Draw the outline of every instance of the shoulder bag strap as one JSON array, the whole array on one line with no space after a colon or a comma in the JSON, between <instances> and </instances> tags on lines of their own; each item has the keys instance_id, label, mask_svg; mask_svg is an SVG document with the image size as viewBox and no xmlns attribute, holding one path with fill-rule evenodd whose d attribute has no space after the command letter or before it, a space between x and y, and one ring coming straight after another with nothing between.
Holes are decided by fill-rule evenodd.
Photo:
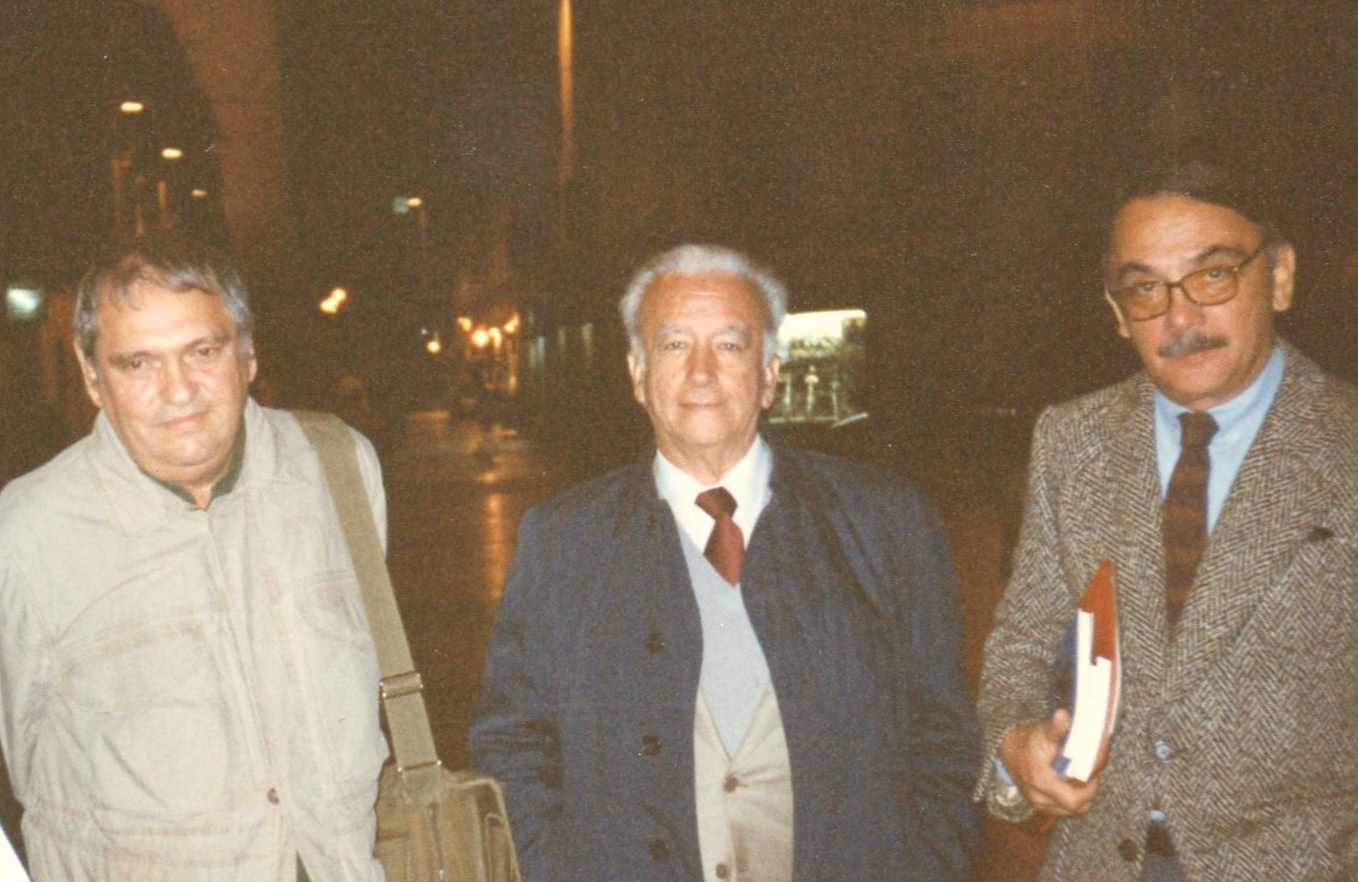
<instances>
[{"instance_id":1,"label":"shoulder bag strap","mask_svg":"<svg viewBox=\"0 0 1358 882\"><path fill-rule=\"evenodd\" d=\"M372 631L379 665L382 703L389 727L398 770L407 776L418 777L426 771L435 777L440 768L426 707L422 696L423 682L414 665L385 562L368 497L359 468L353 432L338 418L329 414L296 411L292 412L318 454L361 586L366 611Z\"/></svg>"}]
</instances>

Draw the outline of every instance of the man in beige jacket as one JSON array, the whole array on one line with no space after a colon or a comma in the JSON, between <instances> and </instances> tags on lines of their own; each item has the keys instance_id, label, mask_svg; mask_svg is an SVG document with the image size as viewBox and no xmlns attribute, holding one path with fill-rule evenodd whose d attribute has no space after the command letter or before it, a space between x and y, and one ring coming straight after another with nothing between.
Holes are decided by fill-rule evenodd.
<instances>
[{"instance_id":1,"label":"man in beige jacket","mask_svg":"<svg viewBox=\"0 0 1358 882\"><path fill-rule=\"evenodd\" d=\"M318 460L292 416L256 405L247 395L256 370L248 296L228 258L194 243L164 236L113 249L80 285L75 323L76 353L89 395L100 410L92 432L39 469L9 484L0 498L0 734L16 794L24 807L23 831L32 875L39 882L91 882L123 879L228 882L381 880L381 870L371 857L377 775L388 750L378 725L376 660L358 585ZM360 459L374 518L385 532L385 504L376 456L360 437Z\"/></svg>"}]
</instances>

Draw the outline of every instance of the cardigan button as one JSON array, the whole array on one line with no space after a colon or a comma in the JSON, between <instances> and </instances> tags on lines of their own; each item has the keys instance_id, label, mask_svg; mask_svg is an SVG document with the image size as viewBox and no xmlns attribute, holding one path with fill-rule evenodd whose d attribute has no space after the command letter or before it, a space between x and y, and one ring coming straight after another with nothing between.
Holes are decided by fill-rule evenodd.
<instances>
[{"instance_id":1,"label":"cardigan button","mask_svg":"<svg viewBox=\"0 0 1358 882\"><path fill-rule=\"evenodd\" d=\"M658 838L650 841L648 848L649 854L653 861L661 862L667 860L669 856L669 849L668 844L663 840Z\"/></svg>"},{"instance_id":2,"label":"cardigan button","mask_svg":"<svg viewBox=\"0 0 1358 882\"><path fill-rule=\"evenodd\" d=\"M717 864L715 868L715 874L718 879L724 880L730 878L730 866L726 863L722 862Z\"/></svg>"},{"instance_id":3,"label":"cardigan button","mask_svg":"<svg viewBox=\"0 0 1358 882\"><path fill-rule=\"evenodd\" d=\"M270 788L267 792L266 797L269 802L276 805L280 803L280 798L276 788Z\"/></svg>"},{"instance_id":4,"label":"cardigan button","mask_svg":"<svg viewBox=\"0 0 1358 882\"><path fill-rule=\"evenodd\" d=\"M649 635L645 644L645 648L651 653L658 654L664 651L667 647L667 642L662 632L658 630L652 630Z\"/></svg>"},{"instance_id":5,"label":"cardigan button","mask_svg":"<svg viewBox=\"0 0 1358 882\"><path fill-rule=\"evenodd\" d=\"M1136 842L1130 838L1124 838L1117 844L1117 850L1121 858L1127 862L1136 862L1139 850Z\"/></svg>"},{"instance_id":6,"label":"cardigan button","mask_svg":"<svg viewBox=\"0 0 1358 882\"><path fill-rule=\"evenodd\" d=\"M728 774L724 780L722 785L724 792L731 793L738 789L740 783L738 778L733 774Z\"/></svg>"},{"instance_id":7,"label":"cardigan button","mask_svg":"<svg viewBox=\"0 0 1358 882\"><path fill-rule=\"evenodd\" d=\"M661 743L659 738L652 734L646 734L642 736L642 744L641 755L649 757L658 756L661 752Z\"/></svg>"}]
</instances>

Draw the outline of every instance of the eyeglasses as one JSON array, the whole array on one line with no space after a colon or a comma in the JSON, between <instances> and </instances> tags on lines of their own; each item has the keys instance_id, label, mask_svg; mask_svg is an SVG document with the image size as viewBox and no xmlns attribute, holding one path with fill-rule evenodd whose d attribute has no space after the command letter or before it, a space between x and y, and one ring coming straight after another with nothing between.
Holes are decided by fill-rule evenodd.
<instances>
[{"instance_id":1,"label":"eyeglasses","mask_svg":"<svg viewBox=\"0 0 1358 882\"><path fill-rule=\"evenodd\" d=\"M1157 279L1145 279L1108 291L1108 295L1116 304L1126 318L1132 321L1145 321L1164 315L1169 309L1174 288L1179 288L1189 301L1200 306L1214 306L1230 301L1239 293L1238 277L1241 271L1265 251L1265 243L1242 261L1235 264L1213 264L1192 272L1173 282Z\"/></svg>"}]
</instances>

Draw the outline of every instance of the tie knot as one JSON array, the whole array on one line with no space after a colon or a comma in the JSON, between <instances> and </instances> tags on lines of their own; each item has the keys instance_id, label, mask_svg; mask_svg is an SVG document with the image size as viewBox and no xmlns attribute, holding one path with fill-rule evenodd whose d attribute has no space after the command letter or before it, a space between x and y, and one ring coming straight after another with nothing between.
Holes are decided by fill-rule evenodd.
<instances>
[{"instance_id":1,"label":"tie knot","mask_svg":"<svg viewBox=\"0 0 1358 882\"><path fill-rule=\"evenodd\" d=\"M723 487L718 486L702 492L696 497L696 504L705 512L714 519L718 519L722 516L731 517L736 510L737 504L733 496Z\"/></svg>"},{"instance_id":2,"label":"tie knot","mask_svg":"<svg viewBox=\"0 0 1358 882\"><path fill-rule=\"evenodd\" d=\"M1205 412L1187 412L1180 415L1179 419L1182 427L1182 447L1186 449L1191 448L1206 448L1219 427L1211 415Z\"/></svg>"}]
</instances>

